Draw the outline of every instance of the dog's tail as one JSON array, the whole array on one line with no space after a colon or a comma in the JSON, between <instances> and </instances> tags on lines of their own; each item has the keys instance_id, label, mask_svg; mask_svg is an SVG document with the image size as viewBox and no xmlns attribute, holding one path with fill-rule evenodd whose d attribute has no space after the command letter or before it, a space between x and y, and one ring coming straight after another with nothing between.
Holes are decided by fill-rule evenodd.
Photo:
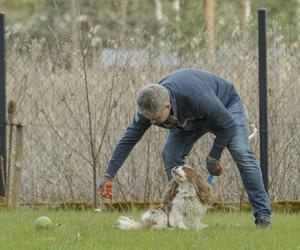
<instances>
[{"instance_id":1,"label":"dog's tail","mask_svg":"<svg viewBox=\"0 0 300 250\"><path fill-rule=\"evenodd\" d=\"M143 227L143 224L140 222L136 221L129 217L123 216L122 216L117 219L117 223L116 227L123 230L127 230L138 229Z\"/></svg>"}]
</instances>

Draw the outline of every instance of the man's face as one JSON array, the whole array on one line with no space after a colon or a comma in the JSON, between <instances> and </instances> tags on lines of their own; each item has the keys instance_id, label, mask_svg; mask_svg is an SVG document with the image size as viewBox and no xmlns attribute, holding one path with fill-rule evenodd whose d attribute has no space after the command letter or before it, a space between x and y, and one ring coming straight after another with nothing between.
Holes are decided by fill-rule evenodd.
<instances>
[{"instance_id":1,"label":"man's face","mask_svg":"<svg viewBox=\"0 0 300 250\"><path fill-rule=\"evenodd\" d=\"M170 114L171 106L170 102L168 101L169 102L165 102L164 107L162 111L158 113L149 113L145 114L145 117L149 119L153 125L157 125L165 122L168 118Z\"/></svg>"}]
</instances>

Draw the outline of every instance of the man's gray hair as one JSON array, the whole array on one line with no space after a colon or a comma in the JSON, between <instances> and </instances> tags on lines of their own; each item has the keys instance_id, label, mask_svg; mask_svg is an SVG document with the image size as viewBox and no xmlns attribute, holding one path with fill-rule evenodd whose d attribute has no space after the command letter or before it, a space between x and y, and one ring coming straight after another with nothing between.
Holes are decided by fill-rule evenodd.
<instances>
[{"instance_id":1,"label":"man's gray hair","mask_svg":"<svg viewBox=\"0 0 300 250\"><path fill-rule=\"evenodd\" d=\"M138 111L142 114L153 113L158 113L162 111L164 106L165 102L170 100L169 94L167 89L161 85L157 84L149 84L139 90L137 98Z\"/></svg>"}]
</instances>

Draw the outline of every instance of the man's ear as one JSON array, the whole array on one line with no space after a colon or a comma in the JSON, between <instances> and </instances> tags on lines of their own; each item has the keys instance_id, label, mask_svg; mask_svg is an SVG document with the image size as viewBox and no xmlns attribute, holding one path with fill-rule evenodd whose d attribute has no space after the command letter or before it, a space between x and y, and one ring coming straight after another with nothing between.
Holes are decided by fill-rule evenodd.
<instances>
[{"instance_id":1,"label":"man's ear","mask_svg":"<svg viewBox=\"0 0 300 250\"><path fill-rule=\"evenodd\" d=\"M169 109L171 109L171 105L170 101L166 101L165 103L165 107Z\"/></svg>"}]
</instances>

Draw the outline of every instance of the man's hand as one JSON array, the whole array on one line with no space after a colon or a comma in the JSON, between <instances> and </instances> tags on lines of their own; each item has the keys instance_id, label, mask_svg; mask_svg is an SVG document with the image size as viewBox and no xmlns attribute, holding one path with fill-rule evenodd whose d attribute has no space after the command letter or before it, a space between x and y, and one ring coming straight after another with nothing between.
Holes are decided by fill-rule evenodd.
<instances>
[{"instance_id":1,"label":"man's hand","mask_svg":"<svg viewBox=\"0 0 300 250\"><path fill-rule=\"evenodd\" d=\"M103 198L107 198L112 199L112 179L106 176L104 176L98 188L99 195Z\"/></svg>"},{"instance_id":2,"label":"man's hand","mask_svg":"<svg viewBox=\"0 0 300 250\"><path fill-rule=\"evenodd\" d=\"M224 169L225 168L221 165L220 160L215 159L209 156L208 156L206 160L206 166L209 173L210 174L214 176L218 176L222 174Z\"/></svg>"}]
</instances>

